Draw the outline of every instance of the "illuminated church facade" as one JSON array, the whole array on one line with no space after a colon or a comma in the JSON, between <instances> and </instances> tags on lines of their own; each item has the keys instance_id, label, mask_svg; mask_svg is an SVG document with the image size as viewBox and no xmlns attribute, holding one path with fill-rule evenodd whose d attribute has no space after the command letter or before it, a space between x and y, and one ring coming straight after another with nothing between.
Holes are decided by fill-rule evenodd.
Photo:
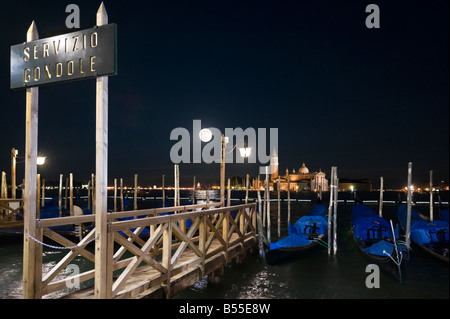
<instances>
[{"instance_id":1,"label":"illuminated church facade","mask_svg":"<svg viewBox=\"0 0 450 319\"><path fill-rule=\"evenodd\" d=\"M278 155L274 151L271 156L270 165L271 169L270 186L271 189L276 190L279 182L281 191L287 191L289 187L291 191L313 191L317 192L322 191L329 191L329 186L328 181L326 178L326 174L319 169L319 171L311 173L304 163L302 165L296 172L295 168L290 172L287 168L284 175L281 175L279 170Z\"/></svg>"}]
</instances>

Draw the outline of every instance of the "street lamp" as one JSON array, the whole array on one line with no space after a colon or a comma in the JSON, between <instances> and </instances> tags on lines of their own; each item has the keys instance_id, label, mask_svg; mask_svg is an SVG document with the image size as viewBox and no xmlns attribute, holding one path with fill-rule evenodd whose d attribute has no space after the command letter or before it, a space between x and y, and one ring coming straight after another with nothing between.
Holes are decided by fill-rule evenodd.
<instances>
[{"instance_id":1,"label":"street lamp","mask_svg":"<svg viewBox=\"0 0 450 319\"><path fill-rule=\"evenodd\" d=\"M251 147L241 147L243 148L239 148L240 153L241 157L247 158L245 157L250 157L251 153Z\"/></svg>"}]
</instances>

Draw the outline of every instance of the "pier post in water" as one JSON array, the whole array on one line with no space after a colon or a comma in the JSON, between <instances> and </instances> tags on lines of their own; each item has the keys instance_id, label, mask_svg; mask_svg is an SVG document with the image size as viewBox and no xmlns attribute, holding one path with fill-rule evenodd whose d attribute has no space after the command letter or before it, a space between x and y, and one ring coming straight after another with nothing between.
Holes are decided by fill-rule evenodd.
<instances>
[{"instance_id":1,"label":"pier post in water","mask_svg":"<svg viewBox=\"0 0 450 319\"><path fill-rule=\"evenodd\" d=\"M408 168L407 189L407 211L406 232L406 244L409 248L410 244L410 234L411 220L412 192L411 188L412 182L412 162L408 162Z\"/></svg>"},{"instance_id":2,"label":"pier post in water","mask_svg":"<svg viewBox=\"0 0 450 319\"><path fill-rule=\"evenodd\" d=\"M429 186L430 190L430 200L429 204L430 212L430 221L432 222L434 221L433 202L433 181L432 176L433 178L433 172L434 171L430 170L430 174L429 176L430 182Z\"/></svg>"},{"instance_id":3,"label":"pier post in water","mask_svg":"<svg viewBox=\"0 0 450 319\"><path fill-rule=\"evenodd\" d=\"M384 188L383 181L384 183L382 175L380 178L380 183L379 204L379 216L382 217L383 203L383 186Z\"/></svg>"}]
</instances>

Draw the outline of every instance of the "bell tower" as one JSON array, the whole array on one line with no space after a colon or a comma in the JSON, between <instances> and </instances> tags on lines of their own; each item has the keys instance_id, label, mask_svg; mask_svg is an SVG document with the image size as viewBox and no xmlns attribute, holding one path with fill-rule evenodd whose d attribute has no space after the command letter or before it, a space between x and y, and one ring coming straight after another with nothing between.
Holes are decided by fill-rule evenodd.
<instances>
[{"instance_id":1,"label":"bell tower","mask_svg":"<svg viewBox=\"0 0 450 319\"><path fill-rule=\"evenodd\" d=\"M274 147L270 160L271 179L272 182L278 178L278 156L276 152L276 150Z\"/></svg>"}]
</instances>

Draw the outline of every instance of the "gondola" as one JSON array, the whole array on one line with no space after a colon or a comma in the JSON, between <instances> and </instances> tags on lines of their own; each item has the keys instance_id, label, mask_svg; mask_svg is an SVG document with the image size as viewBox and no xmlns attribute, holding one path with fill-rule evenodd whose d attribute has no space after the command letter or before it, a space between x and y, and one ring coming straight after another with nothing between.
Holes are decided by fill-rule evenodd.
<instances>
[{"instance_id":1,"label":"gondola","mask_svg":"<svg viewBox=\"0 0 450 319\"><path fill-rule=\"evenodd\" d=\"M324 205L319 201L308 215L301 217L294 225L288 224L288 236L285 237L276 242L270 243L265 242L263 245L264 253L264 258L267 264L273 265L289 257L305 253L315 247L326 244L324 241L327 235L328 225L326 217L327 211Z\"/></svg>"},{"instance_id":2,"label":"gondola","mask_svg":"<svg viewBox=\"0 0 450 319\"><path fill-rule=\"evenodd\" d=\"M422 249L429 254L447 263L449 262L449 223L444 220L436 220L432 222L421 216L419 212L414 208L412 206L411 211L410 236L411 242ZM407 211L407 205L404 204L399 206L398 211L398 218L404 231L406 229Z\"/></svg>"},{"instance_id":3,"label":"gondola","mask_svg":"<svg viewBox=\"0 0 450 319\"><path fill-rule=\"evenodd\" d=\"M385 271L402 281L402 271L405 269L410 257L409 250L404 242L399 241L398 226L394 229L392 222L388 223L386 220L379 216L369 207L357 201L352 210L352 233L357 246L367 259L376 264Z\"/></svg>"}]
</instances>

